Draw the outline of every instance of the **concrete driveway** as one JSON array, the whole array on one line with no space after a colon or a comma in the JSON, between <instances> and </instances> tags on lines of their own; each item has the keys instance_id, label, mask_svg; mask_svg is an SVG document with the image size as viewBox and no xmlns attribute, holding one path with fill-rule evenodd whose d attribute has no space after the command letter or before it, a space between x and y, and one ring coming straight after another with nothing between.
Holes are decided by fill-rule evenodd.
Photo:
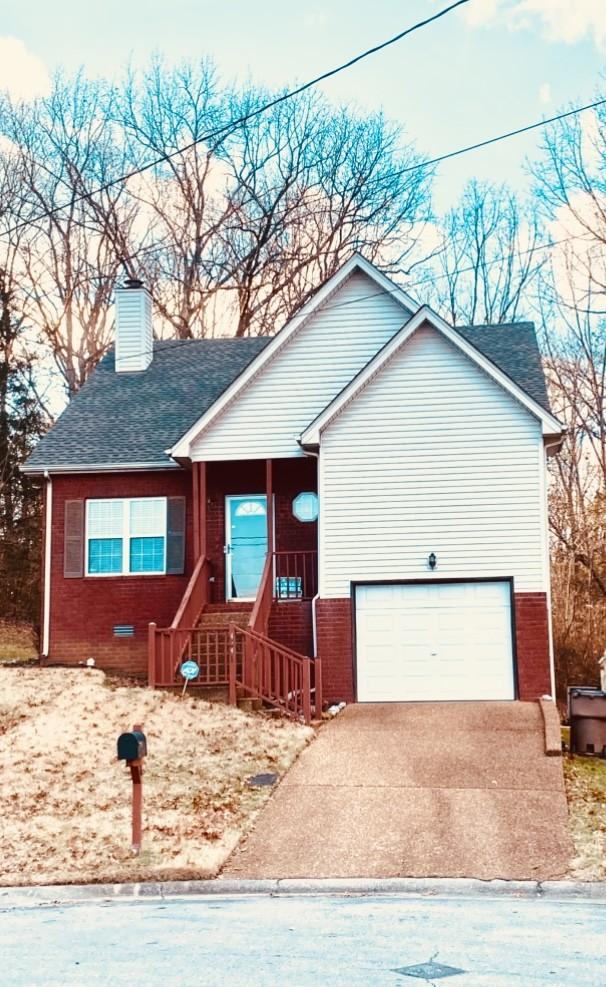
<instances>
[{"instance_id":1,"label":"concrete driveway","mask_svg":"<svg viewBox=\"0 0 606 987\"><path fill-rule=\"evenodd\" d=\"M222 876L248 878L433 876L547 880L564 876L571 852L561 758L545 756L543 718L538 703L503 703L451 703L363 704L350 706L326 726L285 777L248 836L228 861Z\"/></svg>"}]
</instances>

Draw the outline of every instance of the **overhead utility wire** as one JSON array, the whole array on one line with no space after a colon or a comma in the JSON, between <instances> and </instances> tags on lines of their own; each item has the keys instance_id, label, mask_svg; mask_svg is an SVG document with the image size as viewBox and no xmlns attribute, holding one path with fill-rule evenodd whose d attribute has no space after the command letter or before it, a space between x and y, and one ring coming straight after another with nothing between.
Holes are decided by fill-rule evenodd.
<instances>
[{"instance_id":1,"label":"overhead utility wire","mask_svg":"<svg viewBox=\"0 0 606 987\"><path fill-rule=\"evenodd\" d=\"M535 122L499 135L458 149L438 156L418 164L406 167L392 173L389 177L396 177L423 167L427 167L472 151L480 149L509 138L537 129L600 106L606 104L606 97L593 102Z\"/></svg>"},{"instance_id":2,"label":"overhead utility wire","mask_svg":"<svg viewBox=\"0 0 606 987\"><path fill-rule=\"evenodd\" d=\"M436 281L455 276L475 270L475 265L470 265L466 267L456 268L453 271L435 275L428 275L423 279L404 285L395 285L391 288L385 288L341 302L331 305L331 311L338 310L360 302L383 296L402 293L407 294L409 289ZM567 236L554 241L537 244L523 251L514 251L492 259L484 264L485 268L491 267L498 263L515 258L519 258L532 253L550 249L570 241L586 238L587 233L580 233ZM184 339L169 338L156 340L158 342L165 342L172 343L173 350L183 345L208 340L255 339L259 338L272 339L272 335L260 335L242 337L230 336L196 337ZM300 312L295 312L287 321L291 321L299 316ZM141 351L133 356L145 356L148 351Z\"/></svg>"},{"instance_id":3,"label":"overhead utility wire","mask_svg":"<svg viewBox=\"0 0 606 987\"><path fill-rule=\"evenodd\" d=\"M427 160L369 179L368 185L372 182L381 183L436 164L522 134L579 114L606 104L606 97L591 103L565 111L549 118L545 118L527 125L457 149ZM163 244L155 245L151 244L138 250L135 256L162 251L167 249ZM324 202L328 205L330 201L327 197L314 196L303 199L303 205L318 202ZM337 194L343 195L358 189L357 185L339 190ZM192 241L196 238L192 236L183 238L182 243ZM309 215L319 216L324 213L309 211Z\"/></svg>"},{"instance_id":4,"label":"overhead utility wire","mask_svg":"<svg viewBox=\"0 0 606 987\"><path fill-rule=\"evenodd\" d=\"M162 155L90 191L76 195L64 203L49 210L42 212L33 218L18 224L6 231L4 235L9 235L25 226L29 226L41 219L52 216L66 208L96 195L185 153L198 145L230 132L271 109L348 69L365 59L383 50L422 28L431 24L457 8L470 2L470 0L457 0L429 17L420 21L383 42L358 54L347 61L282 94L263 105L235 119L213 131L202 135L185 145Z\"/></svg>"}]
</instances>

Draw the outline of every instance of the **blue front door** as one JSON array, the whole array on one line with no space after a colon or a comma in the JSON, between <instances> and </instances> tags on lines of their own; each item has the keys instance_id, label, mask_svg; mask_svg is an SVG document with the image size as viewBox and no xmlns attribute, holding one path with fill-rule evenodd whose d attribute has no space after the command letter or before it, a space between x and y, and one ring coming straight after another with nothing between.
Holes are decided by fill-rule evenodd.
<instances>
[{"instance_id":1,"label":"blue front door","mask_svg":"<svg viewBox=\"0 0 606 987\"><path fill-rule=\"evenodd\" d=\"M226 497L226 600L241 599L250 600L256 597L262 574L268 549L267 534L267 503L265 495L233 496Z\"/></svg>"}]
</instances>

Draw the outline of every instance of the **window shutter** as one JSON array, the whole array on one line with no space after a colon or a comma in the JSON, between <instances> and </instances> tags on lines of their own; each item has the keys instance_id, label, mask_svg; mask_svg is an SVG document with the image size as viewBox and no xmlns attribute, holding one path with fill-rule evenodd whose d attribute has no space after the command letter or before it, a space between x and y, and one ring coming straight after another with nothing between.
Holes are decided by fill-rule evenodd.
<instances>
[{"instance_id":1,"label":"window shutter","mask_svg":"<svg viewBox=\"0 0 606 987\"><path fill-rule=\"evenodd\" d=\"M168 497L167 502L167 535L166 558L166 574L183 574L185 567L185 537L186 503L185 497Z\"/></svg>"},{"instance_id":2,"label":"window shutter","mask_svg":"<svg viewBox=\"0 0 606 987\"><path fill-rule=\"evenodd\" d=\"M84 500L70 500L65 502L64 509L64 578L82 578L84 573Z\"/></svg>"}]
</instances>

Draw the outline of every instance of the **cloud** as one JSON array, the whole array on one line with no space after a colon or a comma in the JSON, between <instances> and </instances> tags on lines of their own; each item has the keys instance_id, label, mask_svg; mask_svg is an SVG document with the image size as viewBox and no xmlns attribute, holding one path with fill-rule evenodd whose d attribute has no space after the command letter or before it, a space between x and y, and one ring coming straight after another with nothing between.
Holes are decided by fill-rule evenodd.
<instances>
[{"instance_id":1,"label":"cloud","mask_svg":"<svg viewBox=\"0 0 606 987\"><path fill-rule=\"evenodd\" d=\"M472 27L488 26L492 24L505 24L512 30L526 30L540 28L544 37L549 41L573 44L590 37L597 47L606 50L606 18L604 10L605 4L604 0L481 0L476 4L471 4L464 9L467 22Z\"/></svg>"},{"instance_id":2,"label":"cloud","mask_svg":"<svg viewBox=\"0 0 606 987\"><path fill-rule=\"evenodd\" d=\"M544 104L550 103L552 98L551 91L551 87L549 83L545 82L540 86L539 91L539 101Z\"/></svg>"},{"instance_id":3,"label":"cloud","mask_svg":"<svg viewBox=\"0 0 606 987\"><path fill-rule=\"evenodd\" d=\"M8 91L12 98L27 100L46 95L50 92L51 85L49 73L43 61L27 49L25 45L21 40L10 37L0 37L0 91Z\"/></svg>"}]
</instances>

